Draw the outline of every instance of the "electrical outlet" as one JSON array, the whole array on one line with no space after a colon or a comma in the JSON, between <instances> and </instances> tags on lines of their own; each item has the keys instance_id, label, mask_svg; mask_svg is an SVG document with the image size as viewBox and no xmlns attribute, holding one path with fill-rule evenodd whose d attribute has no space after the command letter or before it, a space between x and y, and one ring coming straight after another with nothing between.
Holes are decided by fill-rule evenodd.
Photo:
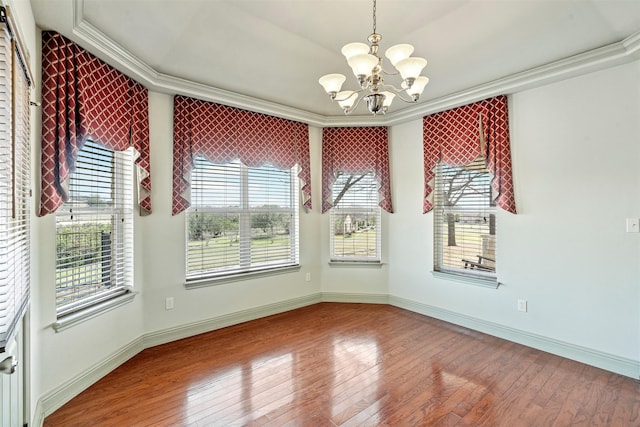
<instances>
[{"instance_id":1,"label":"electrical outlet","mask_svg":"<svg viewBox=\"0 0 640 427\"><path fill-rule=\"evenodd\" d=\"M527 300L518 299L520 300L517 301L517 307L518 311L523 312L527 312Z\"/></svg>"},{"instance_id":2,"label":"electrical outlet","mask_svg":"<svg viewBox=\"0 0 640 427\"><path fill-rule=\"evenodd\" d=\"M168 310L172 310L174 307L174 298L172 297L167 297L165 301L165 309Z\"/></svg>"},{"instance_id":3,"label":"electrical outlet","mask_svg":"<svg viewBox=\"0 0 640 427\"><path fill-rule=\"evenodd\" d=\"M311 274L312 273L308 272L306 274L306 281L309 282L311 281Z\"/></svg>"}]
</instances>

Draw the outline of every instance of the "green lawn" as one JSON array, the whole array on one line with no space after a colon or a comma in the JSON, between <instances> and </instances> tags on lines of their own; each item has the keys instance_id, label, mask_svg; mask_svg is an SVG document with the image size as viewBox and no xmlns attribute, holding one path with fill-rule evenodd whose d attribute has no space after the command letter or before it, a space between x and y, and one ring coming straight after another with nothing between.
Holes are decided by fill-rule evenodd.
<instances>
[{"instance_id":1,"label":"green lawn","mask_svg":"<svg viewBox=\"0 0 640 427\"><path fill-rule=\"evenodd\" d=\"M104 287L102 283L102 262L94 263L65 268L56 268L56 300L58 306L63 305L67 302L80 298L85 295L93 294ZM68 286L63 283L70 283Z\"/></svg>"},{"instance_id":2,"label":"green lawn","mask_svg":"<svg viewBox=\"0 0 640 427\"><path fill-rule=\"evenodd\" d=\"M238 266L240 257L240 248L235 236L223 236L205 240L188 242L188 270L191 271L213 270L228 267ZM262 236L253 238L251 242L251 264L257 264L276 261L285 261L291 258L290 252L291 246L289 235L276 235L272 236Z\"/></svg>"},{"instance_id":3,"label":"green lawn","mask_svg":"<svg viewBox=\"0 0 640 427\"><path fill-rule=\"evenodd\" d=\"M335 235L333 241L333 254L342 257L376 257L376 230L367 230L365 231L351 234L350 236L346 235Z\"/></svg>"}]
</instances>

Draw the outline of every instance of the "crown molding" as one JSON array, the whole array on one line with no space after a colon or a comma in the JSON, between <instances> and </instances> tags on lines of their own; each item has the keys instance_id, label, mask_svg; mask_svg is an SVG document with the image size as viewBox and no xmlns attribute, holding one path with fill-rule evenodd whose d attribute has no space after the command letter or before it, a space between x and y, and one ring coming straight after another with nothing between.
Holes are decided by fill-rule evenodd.
<instances>
[{"instance_id":1,"label":"crown molding","mask_svg":"<svg viewBox=\"0 0 640 427\"><path fill-rule=\"evenodd\" d=\"M390 126L421 118L428 115L502 94L510 94L640 59L640 31L618 42L479 85L382 116L363 115L359 116L326 116L284 105L240 94L158 72L108 37L97 28L83 18L83 0L74 0L74 25L71 38L114 67L138 81L149 89L163 93L183 95L305 123L319 127L362 126Z\"/></svg>"},{"instance_id":2,"label":"crown molding","mask_svg":"<svg viewBox=\"0 0 640 427\"><path fill-rule=\"evenodd\" d=\"M541 86L640 59L640 31L619 42L556 61L534 68L473 87L453 94L420 104L413 108L396 112L390 115L385 124L390 125L398 124L418 118L499 95L507 95Z\"/></svg>"}]
</instances>

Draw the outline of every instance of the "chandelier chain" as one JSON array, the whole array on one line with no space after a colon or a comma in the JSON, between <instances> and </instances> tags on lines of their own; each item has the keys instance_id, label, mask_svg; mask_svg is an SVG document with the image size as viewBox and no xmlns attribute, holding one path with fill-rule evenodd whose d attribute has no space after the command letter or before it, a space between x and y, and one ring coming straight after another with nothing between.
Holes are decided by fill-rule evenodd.
<instances>
[{"instance_id":1,"label":"chandelier chain","mask_svg":"<svg viewBox=\"0 0 640 427\"><path fill-rule=\"evenodd\" d=\"M373 0L373 34L377 33L376 32L376 26L377 28L376 21L376 0Z\"/></svg>"}]
</instances>

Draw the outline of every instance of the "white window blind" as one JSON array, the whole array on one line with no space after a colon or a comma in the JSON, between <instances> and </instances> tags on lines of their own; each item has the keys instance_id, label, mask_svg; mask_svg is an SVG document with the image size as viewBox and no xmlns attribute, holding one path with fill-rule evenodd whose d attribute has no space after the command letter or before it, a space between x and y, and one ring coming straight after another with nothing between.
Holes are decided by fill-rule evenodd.
<instances>
[{"instance_id":1,"label":"white window blind","mask_svg":"<svg viewBox=\"0 0 640 427\"><path fill-rule=\"evenodd\" d=\"M13 36L7 23L6 9L0 8L1 27L0 34L0 348L4 348L29 304L30 272L30 229L29 225L30 211L30 161L31 157L29 143L30 113L29 98L31 82L28 71L20 53L17 41Z\"/></svg>"},{"instance_id":2,"label":"white window blind","mask_svg":"<svg viewBox=\"0 0 640 427\"><path fill-rule=\"evenodd\" d=\"M295 168L283 170L268 165L256 168L245 166L238 161L225 164L215 164L201 157L197 157L192 171L191 182L191 205L186 214L187 239L186 262L186 275L188 280L294 265L299 263L297 181Z\"/></svg>"},{"instance_id":3,"label":"white window blind","mask_svg":"<svg viewBox=\"0 0 640 427\"><path fill-rule=\"evenodd\" d=\"M381 214L378 202L378 186L373 172L359 174L339 173L332 187L333 207L330 211L330 235L331 259L337 261L381 261Z\"/></svg>"},{"instance_id":4,"label":"white window blind","mask_svg":"<svg viewBox=\"0 0 640 427\"><path fill-rule=\"evenodd\" d=\"M69 179L68 199L56 214L56 293L57 313L59 318L124 293L131 287L133 272L133 198L132 151L116 152L106 148L97 142L87 141L79 152L75 170Z\"/></svg>"},{"instance_id":5,"label":"white window blind","mask_svg":"<svg viewBox=\"0 0 640 427\"><path fill-rule=\"evenodd\" d=\"M436 271L448 272L484 278L495 278L496 264L495 250L496 246L496 208L491 196L491 178L483 159L479 158L467 166L457 167L449 166L441 163L436 166L436 188L434 198L434 267Z\"/></svg>"},{"instance_id":6,"label":"white window blind","mask_svg":"<svg viewBox=\"0 0 640 427\"><path fill-rule=\"evenodd\" d=\"M4 8L0 8L1 27L0 34L0 348L4 347L28 306L30 287L30 229L29 225L30 213L30 146L29 142L30 114L29 96L30 92L30 78L16 41L6 23L7 19Z\"/></svg>"}]
</instances>

